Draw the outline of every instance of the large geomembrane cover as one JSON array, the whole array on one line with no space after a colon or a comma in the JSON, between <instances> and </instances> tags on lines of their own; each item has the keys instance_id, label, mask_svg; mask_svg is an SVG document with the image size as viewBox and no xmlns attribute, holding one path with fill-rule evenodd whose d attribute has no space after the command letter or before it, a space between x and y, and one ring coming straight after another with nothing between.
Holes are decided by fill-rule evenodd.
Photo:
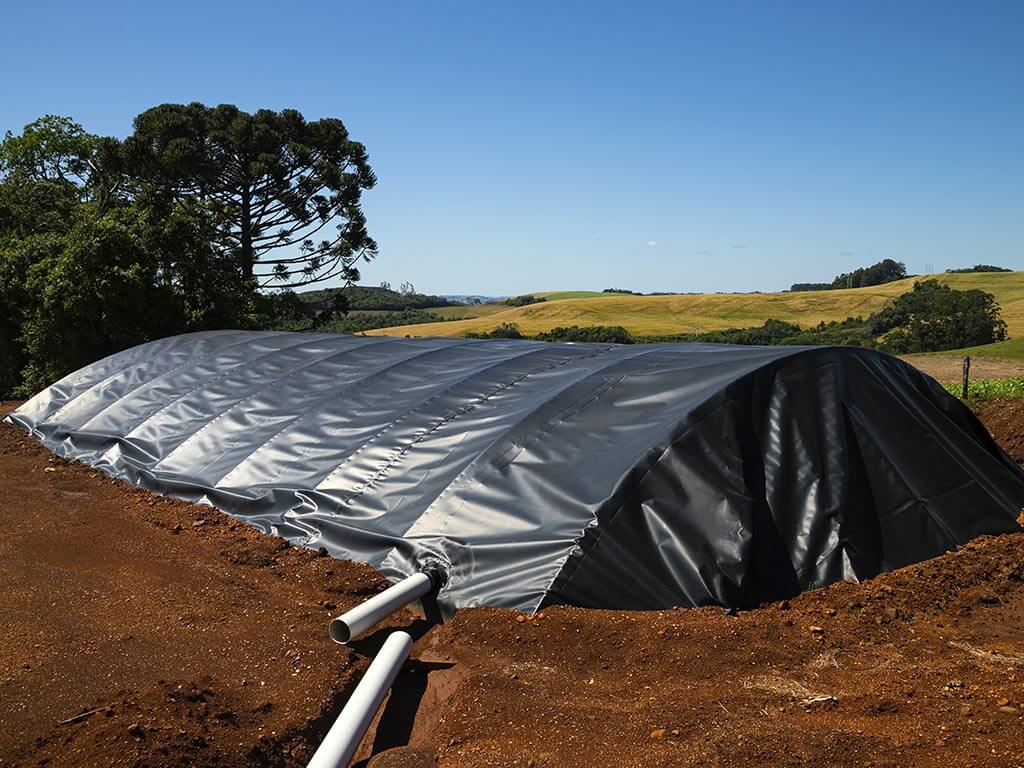
<instances>
[{"instance_id":1,"label":"large geomembrane cover","mask_svg":"<svg viewBox=\"0 0 1024 768\"><path fill-rule=\"evenodd\" d=\"M40 393L9 416L52 450L159 493L207 503L292 542L372 564L394 577L439 560L451 573L440 599L446 608L485 604L532 610L551 602L634 609L713 604L742 608L842 579L860 579L941 553L981 534L1015 531L1024 496L1024 477L966 407L922 373L893 357L863 349L674 344L628 346L221 331L190 334L143 344L82 368Z\"/></svg>"}]
</instances>

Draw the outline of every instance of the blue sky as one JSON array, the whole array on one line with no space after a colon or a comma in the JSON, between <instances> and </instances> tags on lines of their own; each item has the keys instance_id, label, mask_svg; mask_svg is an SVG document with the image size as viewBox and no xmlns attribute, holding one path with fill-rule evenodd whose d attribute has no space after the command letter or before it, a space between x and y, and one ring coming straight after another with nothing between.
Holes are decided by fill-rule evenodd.
<instances>
[{"instance_id":1,"label":"blue sky","mask_svg":"<svg viewBox=\"0 0 1024 768\"><path fill-rule=\"evenodd\" d=\"M42 113L69 114L95 133L124 136L137 112L164 101L232 102L246 109L295 107L308 117L339 116L367 147L380 184L364 200L369 225L380 246L379 259L363 270L365 283L409 281L428 292L505 294L550 289L621 287L646 291L777 290L795 281L826 280L848 268L890 257L905 261L912 272L987 262L1024 270L1024 2L621 2L430 3L426 2L221 3L20 3L5 10L0 32L0 130L16 130Z\"/></svg>"}]
</instances>

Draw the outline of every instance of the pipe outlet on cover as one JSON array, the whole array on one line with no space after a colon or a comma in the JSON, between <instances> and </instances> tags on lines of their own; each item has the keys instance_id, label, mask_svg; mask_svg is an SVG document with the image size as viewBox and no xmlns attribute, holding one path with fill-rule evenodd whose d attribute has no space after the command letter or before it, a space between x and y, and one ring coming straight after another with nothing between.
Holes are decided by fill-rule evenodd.
<instances>
[{"instance_id":1,"label":"pipe outlet on cover","mask_svg":"<svg viewBox=\"0 0 1024 768\"><path fill-rule=\"evenodd\" d=\"M344 644L354 640L375 624L412 602L440 589L446 578L446 574L442 569L435 567L413 574L394 584L383 591L332 620L329 627L330 636L336 642Z\"/></svg>"},{"instance_id":2,"label":"pipe outlet on cover","mask_svg":"<svg viewBox=\"0 0 1024 768\"><path fill-rule=\"evenodd\" d=\"M308 764L308 768L343 768L349 764L373 719L408 656L412 642L411 636L400 630L389 635Z\"/></svg>"}]
</instances>

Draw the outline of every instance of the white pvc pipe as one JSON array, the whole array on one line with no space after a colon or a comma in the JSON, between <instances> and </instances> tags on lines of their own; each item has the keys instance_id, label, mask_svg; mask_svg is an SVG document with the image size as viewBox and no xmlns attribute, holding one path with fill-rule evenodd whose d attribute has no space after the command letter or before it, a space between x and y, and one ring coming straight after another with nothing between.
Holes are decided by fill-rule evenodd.
<instances>
[{"instance_id":1,"label":"white pvc pipe","mask_svg":"<svg viewBox=\"0 0 1024 768\"><path fill-rule=\"evenodd\" d=\"M418 572L400 581L373 597L332 620L329 627L330 637L339 643L346 643L356 638L372 626L411 602L428 594L434 586L428 573Z\"/></svg>"},{"instance_id":2,"label":"white pvc pipe","mask_svg":"<svg viewBox=\"0 0 1024 768\"><path fill-rule=\"evenodd\" d=\"M407 657L412 643L411 635L397 630L389 636L346 703L341 712L308 764L308 768L345 768L351 760L385 697Z\"/></svg>"}]
</instances>

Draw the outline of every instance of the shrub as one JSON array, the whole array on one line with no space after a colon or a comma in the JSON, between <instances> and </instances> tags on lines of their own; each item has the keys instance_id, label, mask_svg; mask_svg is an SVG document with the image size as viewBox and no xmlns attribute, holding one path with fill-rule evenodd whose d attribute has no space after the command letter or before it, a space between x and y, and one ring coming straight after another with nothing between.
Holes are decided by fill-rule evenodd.
<instances>
[{"instance_id":1,"label":"shrub","mask_svg":"<svg viewBox=\"0 0 1024 768\"><path fill-rule=\"evenodd\" d=\"M538 340L553 342L579 342L633 344L636 340L623 326L602 326L581 326L557 327L547 332L543 332L534 337Z\"/></svg>"}]
</instances>

